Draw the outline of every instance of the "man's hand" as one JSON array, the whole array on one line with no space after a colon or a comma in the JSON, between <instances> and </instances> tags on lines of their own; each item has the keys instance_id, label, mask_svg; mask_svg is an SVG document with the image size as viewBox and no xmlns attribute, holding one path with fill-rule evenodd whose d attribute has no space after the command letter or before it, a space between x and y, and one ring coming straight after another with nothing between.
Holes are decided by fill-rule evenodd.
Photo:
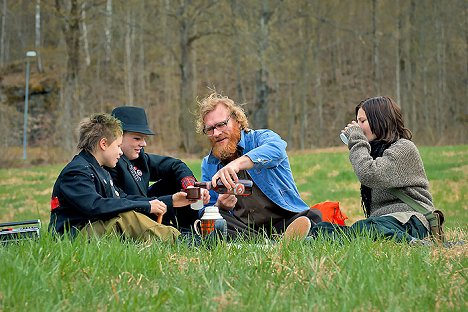
<instances>
[{"instance_id":1,"label":"man's hand","mask_svg":"<svg viewBox=\"0 0 468 312\"><path fill-rule=\"evenodd\" d=\"M201 190L202 194L202 198L203 202L204 205L208 204L210 200L210 194L208 190L202 188Z\"/></svg>"},{"instance_id":2,"label":"man's hand","mask_svg":"<svg viewBox=\"0 0 468 312\"><path fill-rule=\"evenodd\" d=\"M233 165L232 166L232 162L227 165L219 170L212 178L212 185L216 185L217 184L217 180L220 179L223 184L229 189L231 189L235 187L236 183L238 180L237 174L239 170L240 169Z\"/></svg>"},{"instance_id":3,"label":"man's hand","mask_svg":"<svg viewBox=\"0 0 468 312\"><path fill-rule=\"evenodd\" d=\"M152 200L148 202L151 204L151 209L150 213L157 215L162 215L167 212L167 207L165 203L156 199Z\"/></svg>"},{"instance_id":4,"label":"man's hand","mask_svg":"<svg viewBox=\"0 0 468 312\"><path fill-rule=\"evenodd\" d=\"M197 199L187 199L186 197L187 195L188 194L182 191L180 192L178 192L172 195L173 205L173 207L182 207L187 206L197 201Z\"/></svg>"},{"instance_id":5,"label":"man's hand","mask_svg":"<svg viewBox=\"0 0 468 312\"><path fill-rule=\"evenodd\" d=\"M216 185L218 179L221 179L221 182L229 189L235 187L238 180L237 173L241 170L247 170L253 168L254 164L248 156L244 155L232 161L218 171L212 178L212 185Z\"/></svg>"},{"instance_id":6,"label":"man's hand","mask_svg":"<svg viewBox=\"0 0 468 312\"><path fill-rule=\"evenodd\" d=\"M194 203L198 201L198 199L186 199L187 193L182 191L176 193L172 195L173 205L174 208L187 206ZM201 198L199 199L202 199L205 205L209 203L210 197L209 191L205 189L200 189L201 193Z\"/></svg>"},{"instance_id":7,"label":"man's hand","mask_svg":"<svg viewBox=\"0 0 468 312\"><path fill-rule=\"evenodd\" d=\"M235 195L224 194L220 194L216 203L216 207L217 206L222 209L227 211L232 210L235 206L237 202L237 199Z\"/></svg>"}]
</instances>

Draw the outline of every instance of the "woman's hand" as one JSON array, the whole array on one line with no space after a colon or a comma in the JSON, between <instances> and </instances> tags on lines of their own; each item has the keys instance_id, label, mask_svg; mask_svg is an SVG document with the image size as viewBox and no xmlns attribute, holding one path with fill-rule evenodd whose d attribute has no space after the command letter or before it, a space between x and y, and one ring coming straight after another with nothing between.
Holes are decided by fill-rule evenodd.
<instances>
[{"instance_id":1,"label":"woman's hand","mask_svg":"<svg viewBox=\"0 0 468 312\"><path fill-rule=\"evenodd\" d=\"M346 126L345 126L343 130L341 130L342 133L346 132L348 128L356 126L356 127L360 127L359 126L357 122L353 120L353 121Z\"/></svg>"}]
</instances>

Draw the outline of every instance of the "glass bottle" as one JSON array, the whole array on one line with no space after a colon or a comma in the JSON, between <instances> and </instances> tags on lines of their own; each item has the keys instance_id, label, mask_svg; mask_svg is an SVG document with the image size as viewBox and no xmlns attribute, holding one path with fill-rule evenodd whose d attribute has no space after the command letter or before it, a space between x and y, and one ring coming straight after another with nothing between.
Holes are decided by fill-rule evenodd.
<instances>
[{"instance_id":1,"label":"glass bottle","mask_svg":"<svg viewBox=\"0 0 468 312\"><path fill-rule=\"evenodd\" d=\"M234 188L230 189L225 186L219 178L216 184L213 188L211 181L205 182L195 182L195 187L201 187L209 190L211 189L220 194L227 194L239 196L248 196L252 194L253 181L249 180L245 180L239 179Z\"/></svg>"}]
</instances>

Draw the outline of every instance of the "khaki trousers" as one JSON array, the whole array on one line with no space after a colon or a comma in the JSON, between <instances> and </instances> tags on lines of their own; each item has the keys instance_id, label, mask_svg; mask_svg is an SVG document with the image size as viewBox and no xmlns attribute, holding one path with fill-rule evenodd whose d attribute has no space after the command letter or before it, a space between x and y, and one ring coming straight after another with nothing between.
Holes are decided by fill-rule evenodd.
<instances>
[{"instance_id":1,"label":"khaki trousers","mask_svg":"<svg viewBox=\"0 0 468 312\"><path fill-rule=\"evenodd\" d=\"M142 241L147 242L156 238L162 241L174 242L180 234L178 230L170 226L160 224L143 214L133 211L130 211L121 213L116 217L105 221L101 220L90 223L80 231L82 233L88 237L108 235L109 234L115 234L122 237L134 239L138 241Z\"/></svg>"}]
</instances>

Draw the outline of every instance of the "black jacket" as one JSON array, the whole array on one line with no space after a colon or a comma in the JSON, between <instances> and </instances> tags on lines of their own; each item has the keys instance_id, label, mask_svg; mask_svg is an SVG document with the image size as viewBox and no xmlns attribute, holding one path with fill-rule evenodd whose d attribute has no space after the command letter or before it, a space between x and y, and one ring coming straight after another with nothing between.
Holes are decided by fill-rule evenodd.
<instances>
[{"instance_id":1,"label":"black jacket","mask_svg":"<svg viewBox=\"0 0 468 312\"><path fill-rule=\"evenodd\" d=\"M134 210L149 215L151 207L148 198L128 195L120 190L115 188L108 172L100 166L94 156L87 152L81 151L62 171L58 177L53 188L51 203L51 217L49 226L49 230L62 234L67 230L73 236L89 222L93 222L99 220L107 220L118 215L119 213Z\"/></svg>"},{"instance_id":2,"label":"black jacket","mask_svg":"<svg viewBox=\"0 0 468 312\"><path fill-rule=\"evenodd\" d=\"M183 187L182 180L187 177L193 177L193 173L184 162L175 158L146 153L142 150L138 158L131 161L124 155L121 156L115 168L106 168L110 173L116 185L126 193L131 194L151 197L156 196L160 200L164 202L169 206L172 206L172 194L180 191ZM154 182L150 189L149 186L150 182ZM170 196L170 203L165 199Z\"/></svg>"},{"instance_id":3,"label":"black jacket","mask_svg":"<svg viewBox=\"0 0 468 312\"><path fill-rule=\"evenodd\" d=\"M192 224L198 215L197 211L191 210L189 205L187 209L173 208L172 195L189 185L184 184L196 181L192 172L185 163L178 159L166 156L145 153L142 149L138 158L134 160L130 160L123 154L114 168L105 168L109 171L116 186L123 190L126 194L139 195L147 197L156 198L166 204L167 210L163 219L163 224L177 226L188 226L188 224ZM155 182L150 186L151 182Z\"/></svg>"}]
</instances>

